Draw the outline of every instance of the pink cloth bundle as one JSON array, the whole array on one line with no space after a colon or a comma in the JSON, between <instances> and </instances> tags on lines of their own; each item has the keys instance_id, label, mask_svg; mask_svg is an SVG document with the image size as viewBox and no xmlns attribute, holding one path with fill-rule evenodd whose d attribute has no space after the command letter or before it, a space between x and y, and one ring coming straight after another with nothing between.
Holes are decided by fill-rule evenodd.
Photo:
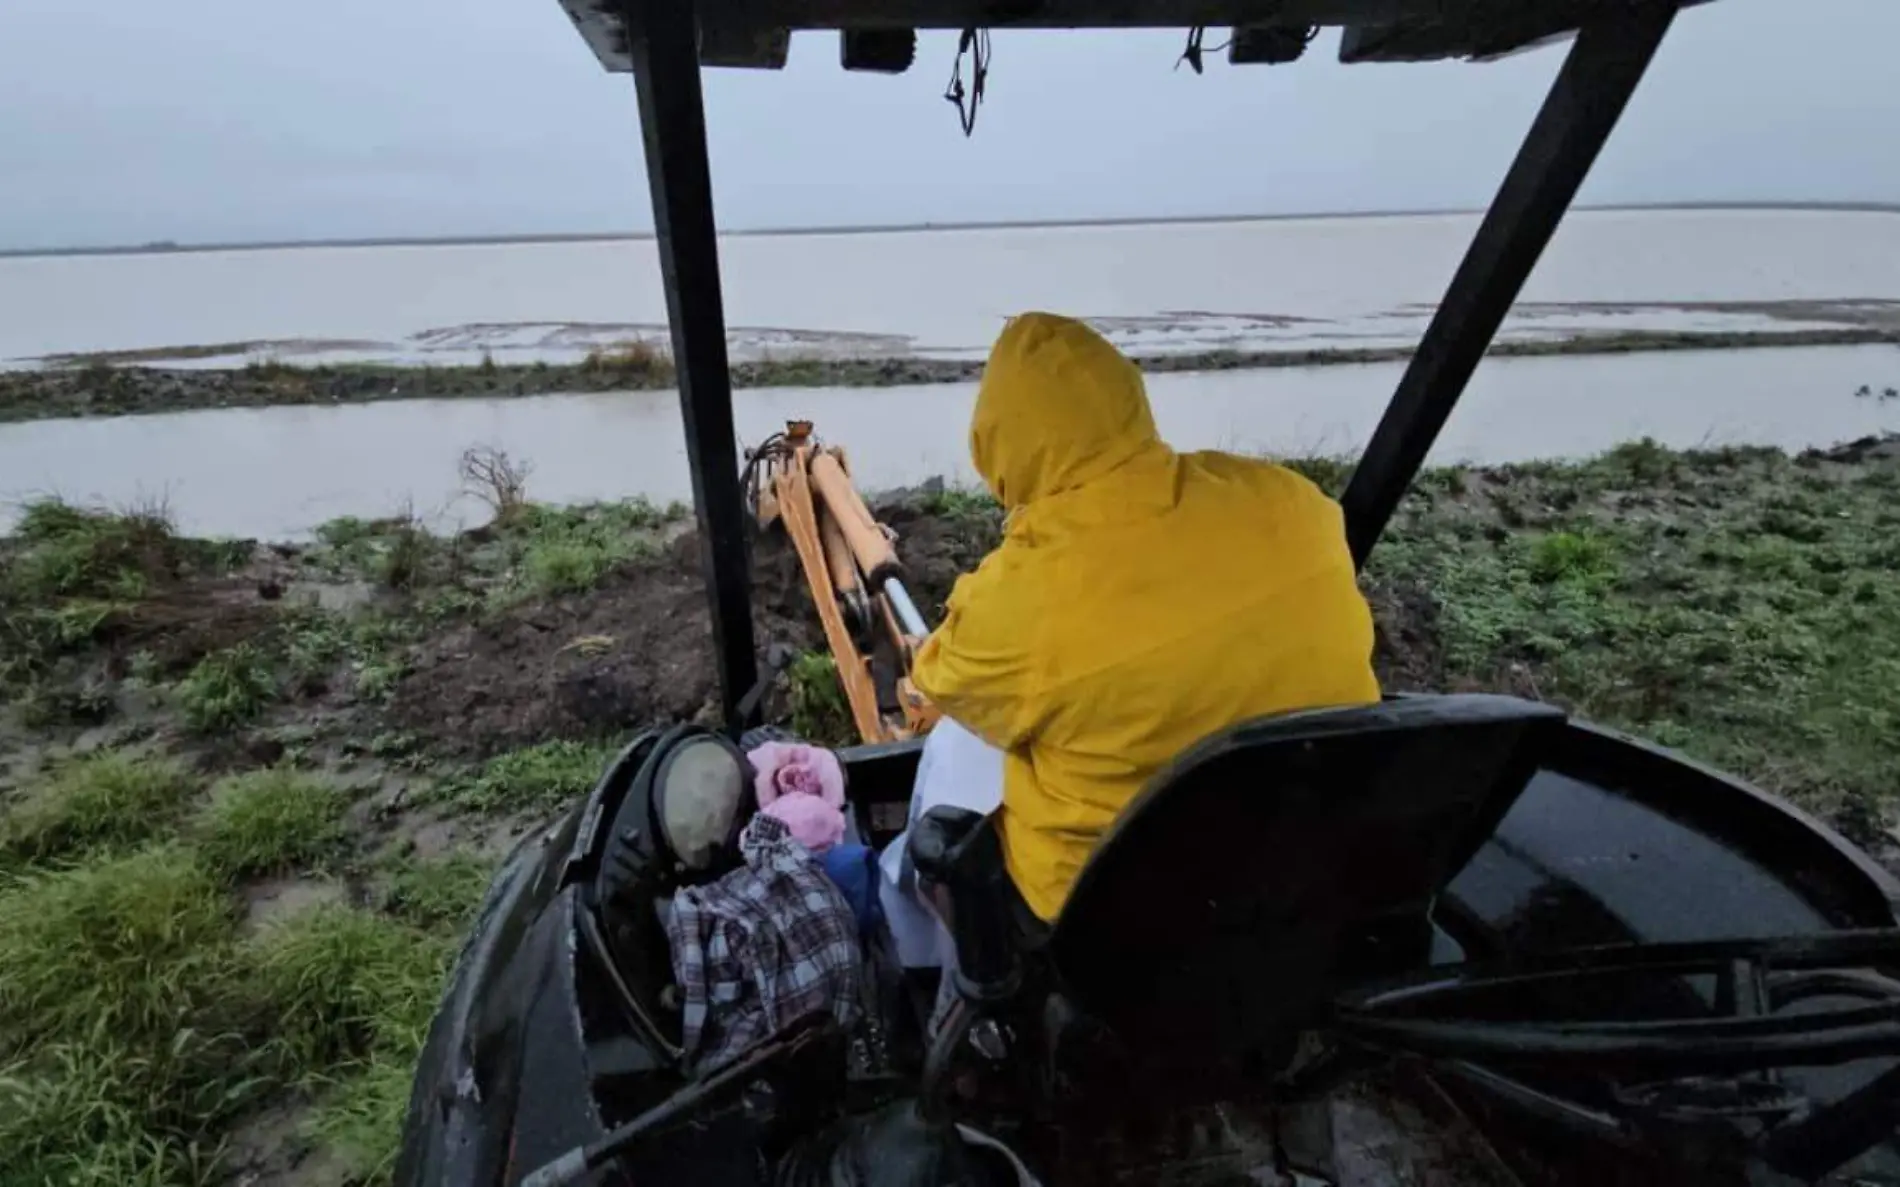
<instances>
[{"instance_id":1,"label":"pink cloth bundle","mask_svg":"<svg viewBox=\"0 0 1900 1187\"><path fill-rule=\"evenodd\" d=\"M798 743L766 742L752 750L747 757L755 773L755 790L761 813L784 822L794 839L815 855L839 843L845 834L843 769L836 756L826 749Z\"/></svg>"}]
</instances>

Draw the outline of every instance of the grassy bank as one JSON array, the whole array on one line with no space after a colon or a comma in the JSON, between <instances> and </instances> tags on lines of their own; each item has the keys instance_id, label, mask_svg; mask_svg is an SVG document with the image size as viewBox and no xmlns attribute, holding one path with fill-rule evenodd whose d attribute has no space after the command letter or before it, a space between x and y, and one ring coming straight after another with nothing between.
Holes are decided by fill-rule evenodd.
<instances>
[{"instance_id":1,"label":"grassy bank","mask_svg":"<svg viewBox=\"0 0 1900 1187\"><path fill-rule=\"evenodd\" d=\"M1413 680L1433 686L1500 688L1567 704L1585 717L1653 739L1752 779L1832 821L1863 844L1878 838L1900 778L1900 541L1900 452L1890 442L1872 454L1850 451L1789 457L1777 451L1736 449L1675 453L1650 444L1627 445L1582 466L1534 465L1434 473L1403 510L1372 566L1374 599L1388 610L1411 599L1432 607Z\"/></svg>"},{"instance_id":2,"label":"grassy bank","mask_svg":"<svg viewBox=\"0 0 1900 1187\"><path fill-rule=\"evenodd\" d=\"M247 344L235 343L62 356L44 370L0 372L0 422L169 412L208 408L347 404L399 399L491 398L577 392L668 389L675 383L671 360L661 348L642 342L591 354L578 363L505 364L488 358L474 366L314 365L256 362L239 369L176 369L152 364L155 359L174 360L241 354ZM1550 340L1506 340L1492 344L1493 358L1810 346L1837 346L1900 342L1900 330L1882 324L1788 331L1636 331L1589 334ZM787 358L735 363L730 371L734 387L899 386L975 381L981 362L908 358ZM1141 357L1138 362L1149 373L1401 363L1413 354L1409 345L1268 351L1214 351Z\"/></svg>"},{"instance_id":3,"label":"grassy bank","mask_svg":"<svg viewBox=\"0 0 1900 1187\"><path fill-rule=\"evenodd\" d=\"M710 715L715 698L696 547L677 510L632 503L556 509L529 503L521 469L491 455L482 473L497 522L453 539L431 535L407 517L330 523L305 547L180 539L157 507L111 511L36 504L0 551L0 1186L377 1183L386 1180L413 1060L449 953L500 852L532 822L586 791L613 743L644 722ZM1680 453L1637 443L1584 463L1434 470L1400 511L1366 578L1381 628L1379 665L1389 688L1499 688L1551 699L1741 773L1871 841L1888 825L1900 762L1900 447L1893 441L1796 456L1756 449ZM986 497L932 488L883 503L927 614L996 539L1000 516ZM759 636L807 650L768 707L773 718L819 734L839 729L838 706L792 556L769 538L754 553ZM1310 459L1299 467L1336 488L1346 466Z\"/></svg>"}]
</instances>

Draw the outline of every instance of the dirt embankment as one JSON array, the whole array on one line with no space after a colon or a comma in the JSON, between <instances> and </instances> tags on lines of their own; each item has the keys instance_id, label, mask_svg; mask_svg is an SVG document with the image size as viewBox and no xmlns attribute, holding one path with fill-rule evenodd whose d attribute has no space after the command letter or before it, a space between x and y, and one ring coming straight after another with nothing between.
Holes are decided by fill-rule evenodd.
<instances>
[{"instance_id":1,"label":"dirt embankment","mask_svg":"<svg viewBox=\"0 0 1900 1187\"><path fill-rule=\"evenodd\" d=\"M391 721L426 738L444 754L481 758L553 737L582 737L626 729L630 723L716 718L718 696L698 537L688 531L646 563L611 573L587 593L539 600L448 627L420 644L387 709ZM898 532L913 594L928 613L940 608L958 574L972 568L996 541L999 523L987 509L951 516L933 510L932 494L905 493L881 498L874 507L880 519ZM756 537L752 557L754 635L760 646L783 645L800 652L822 647L822 635L796 555L779 533ZM774 697L767 708L784 725L786 698Z\"/></svg>"},{"instance_id":2,"label":"dirt embankment","mask_svg":"<svg viewBox=\"0 0 1900 1187\"><path fill-rule=\"evenodd\" d=\"M1 684L14 710L5 736L29 753L76 732L170 734L215 767L306 751L314 728L332 752L367 752L372 737L396 732L431 763L472 762L551 739L614 736L645 722L711 717L716 709L715 677L697 536L661 512L633 509L539 510L512 530L485 529L444 541L403 520L332 525L309 547L168 542L182 556L128 599L102 584L31 605L17 592L7 608L15 640ZM1521 621L1546 599L1567 616L1587 599L1593 612L1635 571L1667 588L1726 554L1690 543L1712 531L1777 579L1800 570L1800 556L1772 564L1756 554L1794 532L1793 548L1835 543L1814 559L1829 590L1867 560L1862 518L1900 515L1871 501L1845 504L1790 529L1778 498L1805 505L1880 489L1896 468L1892 439L1789 459L1770 450L1679 454L1642 444L1587 464L1443 470L1426 478L1380 548L1367 583L1378 627L1377 666L1391 688L1565 687L1548 636L1571 625L1558 619L1543 634ZM898 532L913 591L927 613L938 612L957 575L972 568L999 537L1000 515L983 497L932 486L879 499L877 514ZM822 640L794 554L776 533L753 544L754 637L806 651ZM176 708L177 686L207 661L249 648L261 671L259 704L216 731L194 731ZM1671 549L1616 564L1623 518L1648 526ZM1612 663L1622 607L1579 639ZM17 538L0 544L13 569L40 544ZM1584 584L1568 586L1565 548L1579 549ZM1471 574L1494 571L1505 583L1477 598ZM1338 466L1317 462L1309 470L1324 486L1342 480ZM1525 561L1516 551L1525 540L1554 552ZM1740 605L1741 591L1723 588L1721 605Z\"/></svg>"},{"instance_id":3,"label":"dirt embankment","mask_svg":"<svg viewBox=\"0 0 1900 1187\"><path fill-rule=\"evenodd\" d=\"M400 399L500 398L576 392L668 389L675 383L672 364L662 351L645 348L593 355L576 364L496 364L438 367L371 364L297 366L268 362L237 369L178 369L119 361L110 353L42 370L0 371L0 421L148 414L210 408L351 404ZM1900 342L1900 327L1884 323L1808 329L1721 331L1612 331L1552 339L1499 341L1490 348L1494 358L1808 346L1839 346ZM910 358L795 358L735 363L730 371L734 387L885 387L974 381L981 373L980 362ZM1148 373L1311 367L1399 362L1411 358L1410 346L1368 346L1261 351L1219 350L1146 356L1136 359Z\"/></svg>"}]
</instances>

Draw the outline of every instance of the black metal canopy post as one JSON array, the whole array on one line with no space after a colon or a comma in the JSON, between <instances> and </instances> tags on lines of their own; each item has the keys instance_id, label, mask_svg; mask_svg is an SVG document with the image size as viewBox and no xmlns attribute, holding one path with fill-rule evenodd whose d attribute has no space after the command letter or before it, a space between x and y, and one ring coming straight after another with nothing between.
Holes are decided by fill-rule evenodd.
<instances>
[{"instance_id":1,"label":"black metal canopy post","mask_svg":"<svg viewBox=\"0 0 1900 1187\"><path fill-rule=\"evenodd\" d=\"M1361 566L1420 469L1429 450L1640 81L1676 14L1676 4L1662 0L1630 8L1582 29L1397 388L1342 498L1353 557Z\"/></svg>"},{"instance_id":2,"label":"black metal canopy post","mask_svg":"<svg viewBox=\"0 0 1900 1187\"><path fill-rule=\"evenodd\" d=\"M630 0L625 11L681 405L725 717L730 726L742 726L740 702L756 681L757 670L750 607L749 564L739 475L699 62L697 22L693 0Z\"/></svg>"}]
</instances>

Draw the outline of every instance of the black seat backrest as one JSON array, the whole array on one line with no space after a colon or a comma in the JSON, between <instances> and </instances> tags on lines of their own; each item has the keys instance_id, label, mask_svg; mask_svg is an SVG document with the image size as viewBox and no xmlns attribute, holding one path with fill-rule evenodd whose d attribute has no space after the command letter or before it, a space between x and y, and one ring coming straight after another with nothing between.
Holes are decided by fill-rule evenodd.
<instances>
[{"instance_id":1,"label":"black seat backrest","mask_svg":"<svg viewBox=\"0 0 1900 1187\"><path fill-rule=\"evenodd\" d=\"M1215 1060L1261 1050L1310 1022L1342 977L1363 975L1366 949L1391 934L1424 935L1430 903L1483 843L1526 785L1566 718L1554 708L1505 696L1414 696L1372 705L1289 714L1243 724L1201 743L1160 775L1123 813L1085 866L1048 940L1048 952L1066 996L1129 1043L1190 1061Z\"/></svg>"}]
</instances>

